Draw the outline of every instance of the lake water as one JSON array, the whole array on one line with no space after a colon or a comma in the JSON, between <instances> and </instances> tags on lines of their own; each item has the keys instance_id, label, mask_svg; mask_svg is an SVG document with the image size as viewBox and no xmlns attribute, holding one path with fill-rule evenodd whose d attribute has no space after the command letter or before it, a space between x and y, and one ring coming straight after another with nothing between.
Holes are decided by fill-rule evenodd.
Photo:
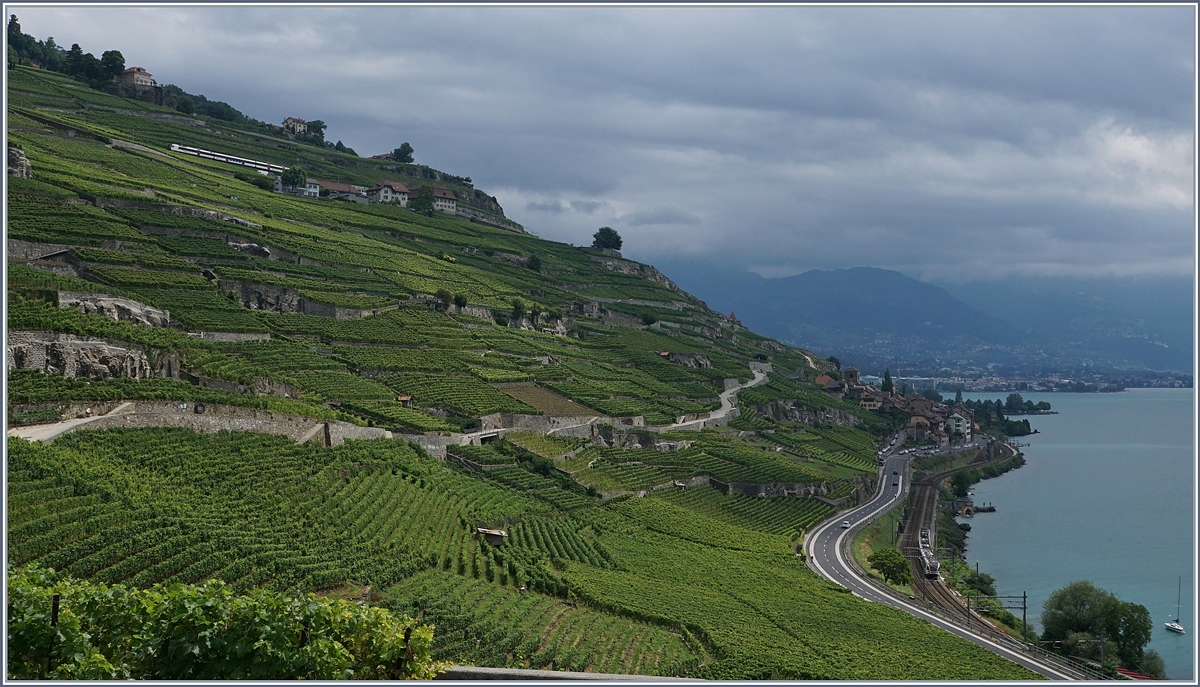
<instances>
[{"instance_id":1,"label":"lake water","mask_svg":"<svg viewBox=\"0 0 1200 687\"><path fill-rule=\"evenodd\" d=\"M1200 632L1194 606L1194 505L1193 398L1191 389L1136 389L1108 394L1022 393L1027 400L1049 402L1058 415L1026 416L1039 434L1017 438L1028 463L1020 469L974 485L974 501L994 503L998 512L975 515L967 542L967 562L996 577L997 595L1028 593L1029 619L1040 630L1040 610L1052 591L1083 578L1127 601L1146 606L1155 624L1149 647L1161 653L1170 679L1194 680L1194 639ZM1181 636L1167 631L1162 625L1175 615L1178 577L1183 576L1181 622L1189 634ZM967 399L1005 399L1008 393L964 394Z\"/></svg>"}]
</instances>

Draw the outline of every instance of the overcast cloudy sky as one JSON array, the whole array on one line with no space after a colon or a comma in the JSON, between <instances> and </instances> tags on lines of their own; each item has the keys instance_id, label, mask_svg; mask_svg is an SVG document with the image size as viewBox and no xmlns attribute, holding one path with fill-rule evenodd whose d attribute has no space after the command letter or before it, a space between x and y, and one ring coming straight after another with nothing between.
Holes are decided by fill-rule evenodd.
<instances>
[{"instance_id":1,"label":"overcast cloudy sky","mask_svg":"<svg viewBox=\"0 0 1200 687\"><path fill-rule=\"evenodd\" d=\"M292 116L328 122L327 135L367 156L411 142L418 162L474 179L476 186L497 196L508 214L539 236L584 245L602 224L616 228L625 239L625 255L644 261L718 261L777 277L812 269L867 265L897 269L917 278L967 280L1038 274L1117 275L1193 273L1194 20L1193 7L695 7L689 8L399 7L9 7L27 33L97 54L115 48L157 79L232 105L269 123Z\"/></svg>"}]
</instances>

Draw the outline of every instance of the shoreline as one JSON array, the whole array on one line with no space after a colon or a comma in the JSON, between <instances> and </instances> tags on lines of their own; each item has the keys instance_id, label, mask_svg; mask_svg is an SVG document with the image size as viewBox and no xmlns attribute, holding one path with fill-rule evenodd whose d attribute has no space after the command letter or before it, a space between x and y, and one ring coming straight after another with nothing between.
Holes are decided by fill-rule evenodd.
<instances>
[{"instance_id":1,"label":"shoreline","mask_svg":"<svg viewBox=\"0 0 1200 687\"><path fill-rule=\"evenodd\" d=\"M976 502L995 502L1004 519L955 518L955 522L972 524L976 540L968 540L965 556L972 570L977 563L993 576L997 594L1029 594L1030 628L1042 632L1041 607L1050 594L1083 577L1125 601L1146 606L1152 615L1154 629L1145 650L1155 650L1164 660L1168 679L1193 679L1193 650L1186 636L1182 642L1164 630L1163 622L1175 612L1177 575L1195 571L1189 556L1171 553L1191 546L1190 518L1157 509L1154 521L1141 517L1122 521L1109 536L1094 539L1082 511L1098 501L1113 509L1147 509L1145 494L1156 493L1163 502L1194 498L1191 487L1192 463L1188 456L1194 413L1193 389L1143 389L1121 396L1057 397L1062 406L1047 394L1033 395L1033 399L1055 402L1058 418L1037 421L1043 438L1021 452L1034 452L1029 464L1034 471L1003 482L969 487ZM1154 553L1155 569L1132 574L1139 567L1117 563L1113 556L1131 549ZM1153 458L1142 470L1129 471L1127 460L1131 455ZM1189 601L1186 586L1183 613L1186 622ZM1054 522L1054 527L1038 529L1037 523Z\"/></svg>"}]
</instances>

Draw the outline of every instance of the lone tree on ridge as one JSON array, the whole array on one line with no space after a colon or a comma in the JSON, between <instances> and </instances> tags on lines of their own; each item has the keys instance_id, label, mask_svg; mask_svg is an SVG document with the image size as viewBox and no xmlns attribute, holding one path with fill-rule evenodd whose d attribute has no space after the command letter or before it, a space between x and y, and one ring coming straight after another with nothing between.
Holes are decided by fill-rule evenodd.
<instances>
[{"instance_id":1,"label":"lone tree on ridge","mask_svg":"<svg viewBox=\"0 0 1200 687\"><path fill-rule=\"evenodd\" d=\"M622 239L618 233L610 227L601 227L593 236L594 239L592 247L605 249L620 250L623 243Z\"/></svg>"}]
</instances>

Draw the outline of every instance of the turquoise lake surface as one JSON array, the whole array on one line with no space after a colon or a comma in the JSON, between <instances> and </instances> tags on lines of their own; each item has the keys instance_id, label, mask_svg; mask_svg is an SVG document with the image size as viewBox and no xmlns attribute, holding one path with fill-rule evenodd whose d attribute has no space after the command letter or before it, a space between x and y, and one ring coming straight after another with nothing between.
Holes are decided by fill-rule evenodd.
<instances>
[{"instance_id":1,"label":"turquoise lake surface","mask_svg":"<svg viewBox=\"0 0 1200 687\"><path fill-rule=\"evenodd\" d=\"M1124 600L1146 606L1155 624L1149 647L1163 655L1169 679L1194 680L1194 642L1200 631L1195 610L1195 467L1193 390L1189 389L1134 389L1116 393L1024 393L1023 399L1049 402L1059 414L1026 416L1038 434L1016 438L1028 463L1020 469L974 485L974 502L995 504L997 511L961 520L972 525L967 541L967 562L996 578L997 595L1029 593L1029 619L1040 632L1040 611L1051 592L1075 580L1088 580ZM1183 636L1166 631L1163 624L1175 615L1178 579L1182 576L1181 622L1189 633ZM1007 399L1008 392L963 394L966 399Z\"/></svg>"}]
</instances>

